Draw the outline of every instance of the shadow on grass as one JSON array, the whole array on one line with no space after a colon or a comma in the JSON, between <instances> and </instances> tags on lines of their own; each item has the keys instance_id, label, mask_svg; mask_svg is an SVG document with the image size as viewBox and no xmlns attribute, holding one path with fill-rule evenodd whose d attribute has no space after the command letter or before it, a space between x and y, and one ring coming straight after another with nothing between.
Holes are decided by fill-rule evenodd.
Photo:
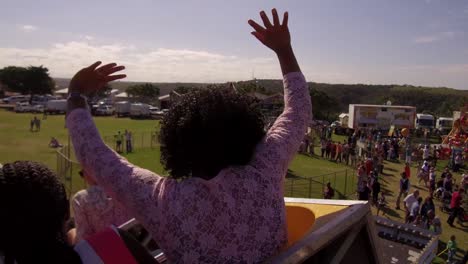
<instances>
[{"instance_id":1,"label":"shadow on grass","mask_svg":"<svg viewBox=\"0 0 468 264\"><path fill-rule=\"evenodd\" d=\"M393 218L395 218L402 219L402 218L398 213L397 211L393 209L387 204L387 206L386 206L380 211L384 213L384 214L380 216L385 216L383 217L389 216Z\"/></svg>"},{"instance_id":2,"label":"shadow on grass","mask_svg":"<svg viewBox=\"0 0 468 264\"><path fill-rule=\"evenodd\" d=\"M383 169L385 170L395 172L397 172L397 170L393 168L389 167ZM384 174L386 173L381 173Z\"/></svg>"},{"instance_id":3,"label":"shadow on grass","mask_svg":"<svg viewBox=\"0 0 468 264\"><path fill-rule=\"evenodd\" d=\"M303 178L295 174L292 170L288 169L287 171L286 178L289 179L294 179Z\"/></svg>"},{"instance_id":4,"label":"shadow on grass","mask_svg":"<svg viewBox=\"0 0 468 264\"><path fill-rule=\"evenodd\" d=\"M341 200L346 200L350 198L350 195L346 196L342 193L339 191L335 190L336 195L334 195L338 197L337 198Z\"/></svg>"},{"instance_id":5,"label":"shadow on grass","mask_svg":"<svg viewBox=\"0 0 468 264\"><path fill-rule=\"evenodd\" d=\"M384 187L383 189L382 187L382 192L383 192L385 196L393 196L394 191L393 193L393 191L389 189Z\"/></svg>"}]
</instances>

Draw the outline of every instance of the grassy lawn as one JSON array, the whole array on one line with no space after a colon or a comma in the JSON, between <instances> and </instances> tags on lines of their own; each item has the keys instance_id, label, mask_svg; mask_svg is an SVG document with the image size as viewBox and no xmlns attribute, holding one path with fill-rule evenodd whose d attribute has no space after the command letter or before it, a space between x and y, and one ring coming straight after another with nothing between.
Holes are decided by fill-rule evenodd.
<instances>
[{"instance_id":1,"label":"grassy lawn","mask_svg":"<svg viewBox=\"0 0 468 264\"><path fill-rule=\"evenodd\" d=\"M46 120L42 121L41 132L29 132L29 122L34 114L17 114L0 109L0 163L4 163L19 160L33 160L42 162L55 170L57 166L55 150L48 147L50 137L54 136L63 144L67 144L68 134L64 126L64 115L48 116ZM285 188L286 195L290 186L288 182L298 177L313 178L311 182L315 185L308 184L306 179L305 184L292 186L295 191L295 197L307 194L311 191L315 197L321 197L322 183L329 181L334 185L336 189L343 190L345 186L345 178L347 179L346 186L346 191L351 194L355 185L354 178L354 170L350 167L323 159L317 156L296 155L290 166L288 178ZM128 118L98 117L94 119L102 135L107 136L109 144L111 144L113 135L118 131L131 130L135 136L136 152L124 155L129 161L139 166L164 175L166 174L159 161L160 155L158 148L138 148L138 144L148 146L149 135L159 127L158 121L152 120L132 120ZM405 213L401 210L395 210L395 202L398 191L399 174L404 165L400 163L385 162L384 176L381 177L382 188L387 194L388 207L386 217L399 221L403 221ZM442 220L443 230L440 244L444 246L451 234L456 234L459 247L465 251L468 247L468 227L462 227L457 223L454 229L446 224L447 214L439 211L439 202L436 200L436 212ZM419 189L423 198L428 195L427 188L417 185L416 167L412 167L411 187ZM83 186L75 177L73 191L75 191ZM344 137L334 135L333 141L343 141ZM457 182L460 182L460 174L454 174ZM439 162L438 170L443 167L443 162ZM317 147L315 153L320 153Z\"/></svg>"}]
</instances>

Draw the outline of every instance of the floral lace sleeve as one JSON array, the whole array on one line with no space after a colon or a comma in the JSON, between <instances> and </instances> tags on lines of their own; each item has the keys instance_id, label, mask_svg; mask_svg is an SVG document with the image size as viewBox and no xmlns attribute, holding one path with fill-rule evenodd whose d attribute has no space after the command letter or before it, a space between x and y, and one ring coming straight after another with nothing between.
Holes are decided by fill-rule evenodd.
<instances>
[{"instance_id":1,"label":"floral lace sleeve","mask_svg":"<svg viewBox=\"0 0 468 264\"><path fill-rule=\"evenodd\" d=\"M99 186L103 188L106 193L125 207L130 215L134 216L143 223L145 223L144 219L151 219L156 226L159 218L154 217L154 212L157 211L158 203L158 196L162 190L167 189L170 184L174 180L162 177L148 170L140 168L130 163L107 146L102 140L90 114L86 109L75 109L67 116L67 126L69 130L77 159L88 173L95 178Z\"/></svg>"},{"instance_id":2,"label":"floral lace sleeve","mask_svg":"<svg viewBox=\"0 0 468 264\"><path fill-rule=\"evenodd\" d=\"M284 177L290 162L296 153L302 140L307 130L307 126L311 120L312 116L312 110L311 101L307 84L302 73L298 72L295 72L284 75L284 111L276 120L270 129L262 142L258 145L254 160L252 161L251 165L256 168L269 170L270 175L277 175Z\"/></svg>"}]
</instances>

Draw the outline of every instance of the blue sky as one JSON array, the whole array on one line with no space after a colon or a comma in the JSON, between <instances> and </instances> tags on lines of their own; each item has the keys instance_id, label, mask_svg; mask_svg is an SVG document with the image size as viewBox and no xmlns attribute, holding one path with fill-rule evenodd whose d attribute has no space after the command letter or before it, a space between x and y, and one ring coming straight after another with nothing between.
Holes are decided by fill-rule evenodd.
<instances>
[{"instance_id":1,"label":"blue sky","mask_svg":"<svg viewBox=\"0 0 468 264\"><path fill-rule=\"evenodd\" d=\"M273 53L261 45L249 34L251 30L247 23L248 18L258 19L258 10L276 7L281 12L287 9L290 13L290 26L294 47L303 71L309 81L336 83L409 84L432 86L445 86L460 89L468 89L468 1L456 0L352 0L228 1L200 0L180 1L137 0L133 1L102 0L98 1L74 1L44 0L40 1L0 0L0 67L8 65L46 65L54 77L71 77L76 70L98 59L105 61L115 61L127 65L128 80L145 81L218 82L250 79L254 75L258 78L281 78L281 74Z\"/></svg>"}]
</instances>

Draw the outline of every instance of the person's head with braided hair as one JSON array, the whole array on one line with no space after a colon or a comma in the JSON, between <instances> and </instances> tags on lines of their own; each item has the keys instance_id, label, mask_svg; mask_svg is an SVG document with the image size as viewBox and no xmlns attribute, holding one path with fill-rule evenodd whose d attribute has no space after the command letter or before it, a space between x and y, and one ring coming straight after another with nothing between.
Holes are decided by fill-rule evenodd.
<instances>
[{"instance_id":1,"label":"person's head with braided hair","mask_svg":"<svg viewBox=\"0 0 468 264\"><path fill-rule=\"evenodd\" d=\"M7 163L0 168L0 252L4 254L6 264L15 262L19 264L26 263L81 263L80 258L66 242L66 237L64 227L66 221L69 217L69 204L64 186L52 171L44 165L36 162L28 161L18 161L11 163Z\"/></svg>"}]
</instances>

